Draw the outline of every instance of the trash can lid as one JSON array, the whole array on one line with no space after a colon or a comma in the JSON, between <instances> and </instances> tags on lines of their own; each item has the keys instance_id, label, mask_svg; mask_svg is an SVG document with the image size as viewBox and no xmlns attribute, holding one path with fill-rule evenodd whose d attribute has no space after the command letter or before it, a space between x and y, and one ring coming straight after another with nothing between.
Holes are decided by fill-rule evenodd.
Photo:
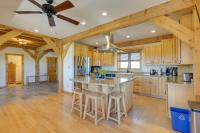
<instances>
[{"instance_id":1,"label":"trash can lid","mask_svg":"<svg viewBox=\"0 0 200 133\"><path fill-rule=\"evenodd\" d=\"M200 113L200 102L194 101L188 101L189 108L194 112L196 112Z\"/></svg>"}]
</instances>

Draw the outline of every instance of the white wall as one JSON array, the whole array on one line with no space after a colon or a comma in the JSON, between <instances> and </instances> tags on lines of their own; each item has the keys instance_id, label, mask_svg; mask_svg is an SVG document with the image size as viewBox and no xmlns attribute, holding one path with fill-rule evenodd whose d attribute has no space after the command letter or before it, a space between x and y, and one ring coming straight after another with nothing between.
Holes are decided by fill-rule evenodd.
<instances>
[{"instance_id":1,"label":"white wall","mask_svg":"<svg viewBox=\"0 0 200 133\"><path fill-rule=\"evenodd\" d=\"M26 53L23 49L17 48L12 48L10 47L5 49L1 51L0 52L0 87L6 86L6 72L5 55L6 53L13 54L23 54L24 56L24 83L26 83L26 76L30 76L35 74L35 63L33 58Z\"/></svg>"},{"instance_id":2,"label":"white wall","mask_svg":"<svg viewBox=\"0 0 200 133\"><path fill-rule=\"evenodd\" d=\"M74 84L74 83L71 79L75 78L74 77L74 44L73 44L69 47L66 57L64 59L64 64L63 62L64 66L64 72L63 77L64 75L63 79L64 77L64 91L67 92L73 92Z\"/></svg>"},{"instance_id":3,"label":"white wall","mask_svg":"<svg viewBox=\"0 0 200 133\"><path fill-rule=\"evenodd\" d=\"M35 74L35 62L33 58L22 49L20 48L12 48L10 47L5 49L1 51L0 52L0 87L2 87L6 86L6 72L5 55L6 53L13 54L20 54L24 55L24 84L26 84L26 76L34 76ZM50 52L47 54L42 58L41 57L40 64L40 75L48 74L47 73L47 60L46 62L47 57L56 57L55 53L54 52Z\"/></svg>"}]
</instances>

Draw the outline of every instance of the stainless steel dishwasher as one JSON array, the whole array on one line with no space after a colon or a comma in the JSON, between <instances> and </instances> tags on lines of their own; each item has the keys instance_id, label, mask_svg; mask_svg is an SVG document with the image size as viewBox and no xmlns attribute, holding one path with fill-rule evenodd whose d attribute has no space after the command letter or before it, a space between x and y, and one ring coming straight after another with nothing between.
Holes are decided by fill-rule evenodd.
<instances>
[{"instance_id":1,"label":"stainless steel dishwasher","mask_svg":"<svg viewBox=\"0 0 200 133\"><path fill-rule=\"evenodd\" d=\"M189 101L188 103L190 108L192 112L192 123L191 121L192 127L192 133L200 133L200 102Z\"/></svg>"}]
</instances>

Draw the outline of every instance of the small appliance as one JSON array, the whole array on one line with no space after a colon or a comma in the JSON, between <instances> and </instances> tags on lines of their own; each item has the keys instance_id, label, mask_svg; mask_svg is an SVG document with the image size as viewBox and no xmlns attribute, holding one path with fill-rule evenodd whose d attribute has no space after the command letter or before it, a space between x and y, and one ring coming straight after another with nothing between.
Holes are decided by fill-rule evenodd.
<instances>
[{"instance_id":1,"label":"small appliance","mask_svg":"<svg viewBox=\"0 0 200 133\"><path fill-rule=\"evenodd\" d=\"M156 75L157 73L155 69L150 69L150 75Z\"/></svg>"},{"instance_id":2,"label":"small appliance","mask_svg":"<svg viewBox=\"0 0 200 133\"><path fill-rule=\"evenodd\" d=\"M183 73L182 78L183 81L186 82L191 82L193 78L193 73Z\"/></svg>"},{"instance_id":3,"label":"small appliance","mask_svg":"<svg viewBox=\"0 0 200 133\"><path fill-rule=\"evenodd\" d=\"M172 70L172 76L178 76L178 68L177 67L173 67Z\"/></svg>"}]
</instances>

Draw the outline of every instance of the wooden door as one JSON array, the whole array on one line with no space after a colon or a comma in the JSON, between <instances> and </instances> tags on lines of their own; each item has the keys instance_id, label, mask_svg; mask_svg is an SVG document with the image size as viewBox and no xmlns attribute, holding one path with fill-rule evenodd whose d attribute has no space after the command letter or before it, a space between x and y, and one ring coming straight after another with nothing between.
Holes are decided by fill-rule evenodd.
<instances>
[{"instance_id":1,"label":"wooden door","mask_svg":"<svg viewBox=\"0 0 200 133\"><path fill-rule=\"evenodd\" d=\"M8 63L7 66L7 80L8 84L12 83L16 83L16 64L15 64L11 62L12 63Z\"/></svg>"},{"instance_id":2,"label":"wooden door","mask_svg":"<svg viewBox=\"0 0 200 133\"><path fill-rule=\"evenodd\" d=\"M51 82L55 82L57 79L57 58L55 57L47 57L47 65L48 77L48 81Z\"/></svg>"}]
</instances>

